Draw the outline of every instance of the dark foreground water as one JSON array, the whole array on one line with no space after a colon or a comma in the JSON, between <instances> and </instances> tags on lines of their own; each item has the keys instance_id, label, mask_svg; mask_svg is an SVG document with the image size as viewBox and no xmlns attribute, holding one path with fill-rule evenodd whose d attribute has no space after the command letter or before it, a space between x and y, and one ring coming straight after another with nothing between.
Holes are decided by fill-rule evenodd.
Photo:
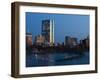
<instances>
[{"instance_id":1,"label":"dark foreground water","mask_svg":"<svg viewBox=\"0 0 100 80\"><path fill-rule=\"evenodd\" d=\"M30 52L27 51L26 60L26 67L34 67L39 66L37 67L42 66L52 66L67 65L76 65L85 64L89 64L89 52L79 53L81 54L77 53L52 53L38 54Z\"/></svg>"}]
</instances>

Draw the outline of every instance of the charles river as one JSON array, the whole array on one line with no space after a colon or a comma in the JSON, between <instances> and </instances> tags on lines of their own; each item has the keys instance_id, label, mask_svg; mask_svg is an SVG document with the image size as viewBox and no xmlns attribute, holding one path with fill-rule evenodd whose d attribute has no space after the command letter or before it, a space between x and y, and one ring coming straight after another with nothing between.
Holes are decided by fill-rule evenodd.
<instances>
[{"instance_id":1,"label":"charles river","mask_svg":"<svg viewBox=\"0 0 100 80\"><path fill-rule=\"evenodd\" d=\"M89 64L89 51L86 51L82 53L52 53L38 54L34 53L30 51L31 52L27 51L26 54L26 67L33 67L48 66L53 66L68 65L78 65L85 64Z\"/></svg>"}]
</instances>

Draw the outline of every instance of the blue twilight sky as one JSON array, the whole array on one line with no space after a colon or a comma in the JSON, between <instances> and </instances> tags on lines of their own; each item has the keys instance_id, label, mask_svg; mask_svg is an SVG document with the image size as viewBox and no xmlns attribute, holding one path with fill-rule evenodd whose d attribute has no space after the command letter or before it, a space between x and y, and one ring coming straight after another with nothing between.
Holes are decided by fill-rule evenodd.
<instances>
[{"instance_id":1,"label":"blue twilight sky","mask_svg":"<svg viewBox=\"0 0 100 80\"><path fill-rule=\"evenodd\" d=\"M81 15L65 14L54 14L44 13L40 13L26 12L26 32L28 32L32 33L33 37L33 41L34 39L34 37L41 34L42 20L51 19L55 20L54 21L54 31L55 29L54 33L55 37L55 42L60 42L60 43L65 41L65 36L67 36L76 37L78 40L86 38L89 34L89 15Z\"/></svg>"}]
</instances>

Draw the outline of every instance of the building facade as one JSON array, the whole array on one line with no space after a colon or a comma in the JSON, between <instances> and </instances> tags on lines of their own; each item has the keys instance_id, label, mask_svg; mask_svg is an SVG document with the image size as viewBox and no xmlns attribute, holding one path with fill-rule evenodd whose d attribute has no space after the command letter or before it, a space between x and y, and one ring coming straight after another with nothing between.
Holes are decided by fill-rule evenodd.
<instances>
[{"instance_id":1,"label":"building facade","mask_svg":"<svg viewBox=\"0 0 100 80\"><path fill-rule=\"evenodd\" d=\"M65 45L69 47L73 47L77 45L77 38L69 37L71 36L66 36L65 39Z\"/></svg>"},{"instance_id":2,"label":"building facade","mask_svg":"<svg viewBox=\"0 0 100 80\"><path fill-rule=\"evenodd\" d=\"M35 43L36 45L40 45L40 46L44 44L45 40L45 37L41 35L39 35L35 37Z\"/></svg>"},{"instance_id":3,"label":"building facade","mask_svg":"<svg viewBox=\"0 0 100 80\"><path fill-rule=\"evenodd\" d=\"M42 33L41 33L43 37L44 35L45 41L45 43L50 44L51 47L54 43L54 20L42 20Z\"/></svg>"},{"instance_id":4,"label":"building facade","mask_svg":"<svg viewBox=\"0 0 100 80\"><path fill-rule=\"evenodd\" d=\"M90 46L89 41L89 37L86 38L82 40L80 40L80 44L85 48L89 48L89 44Z\"/></svg>"},{"instance_id":5,"label":"building facade","mask_svg":"<svg viewBox=\"0 0 100 80\"><path fill-rule=\"evenodd\" d=\"M32 34L30 33L26 33L26 46L29 47L33 45L32 36Z\"/></svg>"}]
</instances>

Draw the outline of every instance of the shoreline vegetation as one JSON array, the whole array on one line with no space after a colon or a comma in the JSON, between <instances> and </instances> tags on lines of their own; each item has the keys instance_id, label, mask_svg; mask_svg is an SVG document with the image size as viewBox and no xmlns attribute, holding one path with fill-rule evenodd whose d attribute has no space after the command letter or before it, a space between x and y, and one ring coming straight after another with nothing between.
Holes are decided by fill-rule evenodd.
<instances>
[{"instance_id":1,"label":"shoreline vegetation","mask_svg":"<svg viewBox=\"0 0 100 80\"><path fill-rule=\"evenodd\" d=\"M89 47L81 45L77 45L73 47L63 46L39 46L33 45L29 47L26 47L27 52L28 51L32 51L32 53L42 54L51 53L67 53L65 52L72 53L77 53L81 54L85 52L85 51L89 51Z\"/></svg>"}]
</instances>

